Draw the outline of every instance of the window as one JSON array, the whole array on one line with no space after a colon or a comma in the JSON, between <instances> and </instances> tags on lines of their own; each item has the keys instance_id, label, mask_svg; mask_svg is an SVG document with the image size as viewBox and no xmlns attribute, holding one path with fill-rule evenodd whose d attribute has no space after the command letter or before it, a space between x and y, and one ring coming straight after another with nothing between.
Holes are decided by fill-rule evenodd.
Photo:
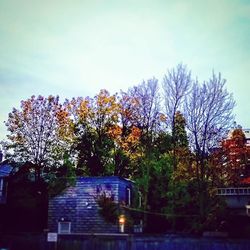
<instances>
[{"instance_id":1,"label":"window","mask_svg":"<svg viewBox=\"0 0 250 250\"><path fill-rule=\"evenodd\" d=\"M126 205L129 206L131 205L131 189L130 188L126 188Z\"/></svg>"},{"instance_id":2,"label":"window","mask_svg":"<svg viewBox=\"0 0 250 250\"><path fill-rule=\"evenodd\" d=\"M246 212L247 216L250 216L250 205L246 205Z\"/></svg>"},{"instance_id":3,"label":"window","mask_svg":"<svg viewBox=\"0 0 250 250\"><path fill-rule=\"evenodd\" d=\"M142 205L142 193L140 192L138 192L138 200L139 198L138 203L140 204L138 204L141 209Z\"/></svg>"},{"instance_id":4,"label":"window","mask_svg":"<svg viewBox=\"0 0 250 250\"><path fill-rule=\"evenodd\" d=\"M0 178L0 197L3 196L3 180L4 179Z\"/></svg>"},{"instance_id":5,"label":"window","mask_svg":"<svg viewBox=\"0 0 250 250\"><path fill-rule=\"evenodd\" d=\"M60 221L59 223L58 221L58 233L61 234L67 234L71 232L71 222Z\"/></svg>"}]
</instances>

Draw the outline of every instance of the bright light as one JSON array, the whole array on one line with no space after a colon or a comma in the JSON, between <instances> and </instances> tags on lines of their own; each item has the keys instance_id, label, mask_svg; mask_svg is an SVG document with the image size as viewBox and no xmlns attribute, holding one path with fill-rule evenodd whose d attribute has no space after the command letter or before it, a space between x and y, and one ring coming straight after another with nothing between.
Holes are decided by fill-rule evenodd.
<instances>
[{"instance_id":1,"label":"bright light","mask_svg":"<svg viewBox=\"0 0 250 250\"><path fill-rule=\"evenodd\" d=\"M119 224L125 224L125 216L124 215L120 215L119 220Z\"/></svg>"}]
</instances>

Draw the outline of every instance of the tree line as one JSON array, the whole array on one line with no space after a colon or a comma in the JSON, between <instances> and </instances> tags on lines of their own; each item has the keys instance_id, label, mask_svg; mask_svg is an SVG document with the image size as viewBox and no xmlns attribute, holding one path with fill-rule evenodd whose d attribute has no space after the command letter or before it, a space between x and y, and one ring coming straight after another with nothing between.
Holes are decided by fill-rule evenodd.
<instances>
[{"instance_id":1,"label":"tree line","mask_svg":"<svg viewBox=\"0 0 250 250\"><path fill-rule=\"evenodd\" d=\"M42 181L48 184L48 189L52 193L63 183L63 188L67 185L77 176L98 176L115 175L135 180L140 188L143 198L143 210L148 212L166 214L171 228L183 230L191 229L197 231L209 227L217 227L220 219L222 206L216 197L214 191L218 183L222 186L228 182L225 174L217 175L219 163L214 160L222 161L222 154L217 149L221 147L221 142L233 125L234 120L233 109L235 105L232 94L228 92L225 85L226 81L221 75L213 72L208 80L201 82L194 78L185 65L181 64L167 71L160 83L156 78L149 79L120 93L112 94L103 89L93 97L77 97L60 102L59 96L34 96L22 102L19 108L13 108L5 124L8 130L7 140L2 143L6 158L18 162L29 162L33 164L29 171L33 173L37 182ZM154 224L148 216L145 220L149 227L153 228ZM162 218L153 218L157 220L162 221Z\"/></svg>"}]
</instances>

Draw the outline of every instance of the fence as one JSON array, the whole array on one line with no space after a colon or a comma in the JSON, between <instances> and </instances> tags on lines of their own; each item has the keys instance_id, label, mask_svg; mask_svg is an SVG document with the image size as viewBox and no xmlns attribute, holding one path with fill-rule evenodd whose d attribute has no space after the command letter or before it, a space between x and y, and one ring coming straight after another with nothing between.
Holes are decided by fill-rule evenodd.
<instances>
[{"instance_id":1,"label":"fence","mask_svg":"<svg viewBox=\"0 0 250 250\"><path fill-rule=\"evenodd\" d=\"M130 235L112 234L114 235L106 234L82 234L60 235L57 243L53 242L47 242L47 239L45 235L24 234L18 235L0 236L0 249L17 250L92 250L250 250L250 240L246 239L239 240L239 239L194 238L188 237L179 237L172 235L163 235L159 236L145 235Z\"/></svg>"}]
</instances>

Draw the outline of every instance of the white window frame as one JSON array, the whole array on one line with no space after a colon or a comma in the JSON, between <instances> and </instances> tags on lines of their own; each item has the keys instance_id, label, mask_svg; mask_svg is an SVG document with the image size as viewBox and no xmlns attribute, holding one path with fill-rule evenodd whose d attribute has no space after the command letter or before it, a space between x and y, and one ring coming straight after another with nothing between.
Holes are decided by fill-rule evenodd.
<instances>
[{"instance_id":1,"label":"white window frame","mask_svg":"<svg viewBox=\"0 0 250 250\"><path fill-rule=\"evenodd\" d=\"M4 190L3 191L4 185L3 186L4 183L3 178L0 178L0 197L3 196L3 192Z\"/></svg>"},{"instance_id":2,"label":"white window frame","mask_svg":"<svg viewBox=\"0 0 250 250\"><path fill-rule=\"evenodd\" d=\"M65 221L59 221L58 224L58 234L70 234L71 232L71 222ZM68 224L68 230L62 230L62 224Z\"/></svg>"},{"instance_id":3,"label":"white window frame","mask_svg":"<svg viewBox=\"0 0 250 250\"><path fill-rule=\"evenodd\" d=\"M138 205L140 209L142 206L142 194L139 190L138 193Z\"/></svg>"},{"instance_id":4,"label":"white window frame","mask_svg":"<svg viewBox=\"0 0 250 250\"><path fill-rule=\"evenodd\" d=\"M246 206L246 215L249 216L250 216L250 205L246 205L245 208Z\"/></svg>"},{"instance_id":5,"label":"white window frame","mask_svg":"<svg viewBox=\"0 0 250 250\"><path fill-rule=\"evenodd\" d=\"M126 203L127 201L127 206L131 206L131 188L127 187L126 189L127 195L127 200Z\"/></svg>"}]
</instances>

